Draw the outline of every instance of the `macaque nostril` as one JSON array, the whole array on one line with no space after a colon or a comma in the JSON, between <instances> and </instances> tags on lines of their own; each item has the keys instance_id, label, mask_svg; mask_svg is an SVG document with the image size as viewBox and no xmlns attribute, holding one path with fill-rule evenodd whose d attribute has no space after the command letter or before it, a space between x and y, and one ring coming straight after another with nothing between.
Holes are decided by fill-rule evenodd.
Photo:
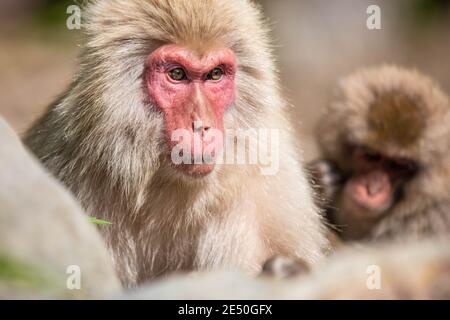
<instances>
[{"instance_id":1,"label":"macaque nostril","mask_svg":"<svg viewBox=\"0 0 450 320\"><path fill-rule=\"evenodd\" d=\"M192 123L192 130L194 133L197 132L202 132L203 130L203 126L201 121L195 121L193 122Z\"/></svg>"},{"instance_id":2,"label":"macaque nostril","mask_svg":"<svg viewBox=\"0 0 450 320\"><path fill-rule=\"evenodd\" d=\"M367 187L368 195L370 196L374 196L381 192L382 188L381 184L377 183L368 183Z\"/></svg>"},{"instance_id":3,"label":"macaque nostril","mask_svg":"<svg viewBox=\"0 0 450 320\"><path fill-rule=\"evenodd\" d=\"M192 124L192 129L194 133L204 133L208 131L211 127L212 126L204 125L203 125L202 121L194 121Z\"/></svg>"}]
</instances>

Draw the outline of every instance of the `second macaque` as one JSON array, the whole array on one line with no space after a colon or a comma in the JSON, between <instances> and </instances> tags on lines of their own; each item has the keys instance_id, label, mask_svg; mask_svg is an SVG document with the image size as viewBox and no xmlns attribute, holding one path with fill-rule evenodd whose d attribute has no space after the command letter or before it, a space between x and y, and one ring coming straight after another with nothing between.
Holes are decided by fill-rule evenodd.
<instances>
[{"instance_id":1,"label":"second macaque","mask_svg":"<svg viewBox=\"0 0 450 320\"><path fill-rule=\"evenodd\" d=\"M450 234L450 107L448 99L435 82L420 73L391 66L384 66L357 72L343 79L339 84L336 97L327 109L318 129L318 138L323 158L315 161L310 166L316 185L321 192L322 198L317 200L325 207L329 219L344 240L377 240L415 238L420 239L430 236L444 236Z\"/></svg>"}]
</instances>

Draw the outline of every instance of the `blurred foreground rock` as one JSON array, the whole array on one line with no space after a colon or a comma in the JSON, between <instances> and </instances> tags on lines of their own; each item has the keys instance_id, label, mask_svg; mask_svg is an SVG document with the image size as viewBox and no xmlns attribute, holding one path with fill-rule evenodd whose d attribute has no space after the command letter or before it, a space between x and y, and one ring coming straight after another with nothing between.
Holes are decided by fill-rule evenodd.
<instances>
[{"instance_id":1,"label":"blurred foreground rock","mask_svg":"<svg viewBox=\"0 0 450 320\"><path fill-rule=\"evenodd\" d=\"M346 249L338 253L325 262L309 275L286 280L277 280L266 278L253 279L237 273L229 272L220 272L191 275L179 275L130 293L124 298L137 299L450 299L450 257L449 242L437 242L429 241L424 243L402 244L369 248L356 248Z\"/></svg>"},{"instance_id":2,"label":"blurred foreground rock","mask_svg":"<svg viewBox=\"0 0 450 320\"><path fill-rule=\"evenodd\" d=\"M449 241L431 241L365 248L359 247L343 249L325 261L309 274L286 280L278 280L261 277L256 279L245 276L237 272L224 271L173 276L123 294L113 270L109 256L98 233L68 192L56 182L24 148L16 135L0 117L0 298L113 298L136 299L450 299L450 258ZM78 267L81 272L81 290L68 290L67 280L71 280Z\"/></svg>"},{"instance_id":3,"label":"blurred foreground rock","mask_svg":"<svg viewBox=\"0 0 450 320\"><path fill-rule=\"evenodd\" d=\"M116 294L119 289L119 283L116 277L108 254L98 233L68 192L56 182L24 148L20 140L8 125L0 117L0 298L103 298ZM81 290L69 290L66 283L77 285L76 275L78 268L81 273Z\"/></svg>"}]
</instances>

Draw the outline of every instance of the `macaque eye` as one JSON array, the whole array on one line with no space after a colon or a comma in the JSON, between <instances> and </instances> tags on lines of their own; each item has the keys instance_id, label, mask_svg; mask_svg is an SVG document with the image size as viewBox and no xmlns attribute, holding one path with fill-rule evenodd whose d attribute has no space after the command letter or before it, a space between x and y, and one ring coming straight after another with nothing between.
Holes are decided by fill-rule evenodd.
<instances>
[{"instance_id":1,"label":"macaque eye","mask_svg":"<svg viewBox=\"0 0 450 320\"><path fill-rule=\"evenodd\" d=\"M382 155L379 153L371 149L364 147L356 147L353 152L354 152L354 156L361 161L368 162L378 162L382 160Z\"/></svg>"},{"instance_id":2,"label":"macaque eye","mask_svg":"<svg viewBox=\"0 0 450 320\"><path fill-rule=\"evenodd\" d=\"M187 79L185 71L181 68L175 68L171 70L170 69L169 74L170 78L176 81L181 81Z\"/></svg>"},{"instance_id":3,"label":"macaque eye","mask_svg":"<svg viewBox=\"0 0 450 320\"><path fill-rule=\"evenodd\" d=\"M405 174L412 174L418 170L417 166L414 162L406 160L394 160L396 161L392 161L388 162L389 168L395 172Z\"/></svg>"},{"instance_id":4,"label":"macaque eye","mask_svg":"<svg viewBox=\"0 0 450 320\"><path fill-rule=\"evenodd\" d=\"M216 67L208 73L207 78L208 80L212 80L216 81L221 79L223 75L223 70L221 69L222 68Z\"/></svg>"}]
</instances>

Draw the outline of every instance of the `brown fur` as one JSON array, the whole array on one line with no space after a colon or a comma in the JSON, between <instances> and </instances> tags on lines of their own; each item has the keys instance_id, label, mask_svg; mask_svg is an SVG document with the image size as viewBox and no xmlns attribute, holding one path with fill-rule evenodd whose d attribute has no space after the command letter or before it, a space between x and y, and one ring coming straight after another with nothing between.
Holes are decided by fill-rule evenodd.
<instances>
[{"instance_id":1,"label":"brown fur","mask_svg":"<svg viewBox=\"0 0 450 320\"><path fill-rule=\"evenodd\" d=\"M379 146L386 143L395 144L402 148L407 148L415 144L420 137L425 126L425 120L419 105L422 101L418 101L401 93L395 92L389 92L376 99L370 108L368 118L370 134L369 134L370 144Z\"/></svg>"},{"instance_id":2,"label":"brown fur","mask_svg":"<svg viewBox=\"0 0 450 320\"><path fill-rule=\"evenodd\" d=\"M311 193L300 164L292 132L284 110L285 104L278 91L278 83L266 29L260 11L251 1L233 0L191 1L186 0L116 0L112 1L95 1L87 8L86 41L78 75L69 88L28 133L25 141L51 171L71 189L89 214L112 221L113 225L103 229L105 238L112 251L117 271L125 284L132 285L172 271L237 267L252 272L259 271L264 260L275 254L301 258L310 263L318 261L327 245L319 216L311 200ZM255 165L222 165L204 179L190 180L176 173L160 158L163 148L163 126L161 114L152 107L143 88L144 60L155 48L164 43L186 44L201 53L212 46L228 47L234 51L239 62L236 80L238 90L235 103L225 116L225 128L276 128L281 130L280 144L280 170L276 176L262 176Z\"/></svg>"},{"instance_id":3,"label":"brown fur","mask_svg":"<svg viewBox=\"0 0 450 320\"><path fill-rule=\"evenodd\" d=\"M367 220L370 225L369 239L412 237L421 238L431 235L450 235L450 107L448 98L434 81L420 73L392 66L383 66L376 68L370 68L359 71L341 80L334 101L327 109L319 127L318 136L324 159L336 163L345 176L352 170L348 153L348 145L366 146L389 157L411 159L419 164L419 172L403 187L403 197L381 218L374 222ZM330 205L337 207L339 214L346 215L340 210L337 201Z\"/></svg>"}]
</instances>

